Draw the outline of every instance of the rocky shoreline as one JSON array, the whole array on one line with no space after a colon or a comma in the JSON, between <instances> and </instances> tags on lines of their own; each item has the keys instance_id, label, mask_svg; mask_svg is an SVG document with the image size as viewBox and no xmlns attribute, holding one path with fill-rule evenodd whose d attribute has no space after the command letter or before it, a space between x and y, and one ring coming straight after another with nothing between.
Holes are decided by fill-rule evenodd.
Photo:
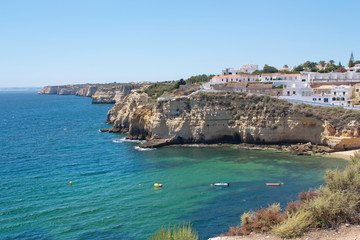
<instances>
[{"instance_id":1,"label":"rocky shoreline","mask_svg":"<svg viewBox=\"0 0 360 240\"><path fill-rule=\"evenodd\" d=\"M225 147L230 146L237 147L240 149L244 149L263 150L270 149L279 151L284 152L289 152L295 155L306 155L308 156L316 154L328 154L336 152L335 150L327 146L315 145L310 142L306 143L288 144L260 144L238 143L178 143L171 139L151 139L153 140L146 141L140 144L139 147L144 148L149 148L172 147ZM119 129L107 128L109 129L100 129L101 132L119 133ZM122 132L126 134L126 131Z\"/></svg>"}]
</instances>

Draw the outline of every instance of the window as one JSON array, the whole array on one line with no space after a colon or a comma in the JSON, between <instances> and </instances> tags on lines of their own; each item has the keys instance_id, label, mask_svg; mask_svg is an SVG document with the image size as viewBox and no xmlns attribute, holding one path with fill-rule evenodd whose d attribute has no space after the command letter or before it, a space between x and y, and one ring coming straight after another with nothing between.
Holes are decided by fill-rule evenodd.
<instances>
[{"instance_id":1,"label":"window","mask_svg":"<svg viewBox=\"0 0 360 240\"><path fill-rule=\"evenodd\" d=\"M313 101L316 101L316 98L313 98Z\"/></svg>"},{"instance_id":2,"label":"window","mask_svg":"<svg viewBox=\"0 0 360 240\"><path fill-rule=\"evenodd\" d=\"M332 92L328 91L327 90L327 94L330 94Z\"/></svg>"},{"instance_id":3,"label":"window","mask_svg":"<svg viewBox=\"0 0 360 240\"><path fill-rule=\"evenodd\" d=\"M324 102L328 102L328 98L324 98Z\"/></svg>"},{"instance_id":4,"label":"window","mask_svg":"<svg viewBox=\"0 0 360 240\"><path fill-rule=\"evenodd\" d=\"M293 94L296 94L296 91L293 91Z\"/></svg>"},{"instance_id":5,"label":"window","mask_svg":"<svg viewBox=\"0 0 360 240\"><path fill-rule=\"evenodd\" d=\"M331 99L334 101L336 101L336 98L334 97Z\"/></svg>"},{"instance_id":6,"label":"window","mask_svg":"<svg viewBox=\"0 0 360 240\"><path fill-rule=\"evenodd\" d=\"M321 98L317 99L320 101L321 101Z\"/></svg>"},{"instance_id":7,"label":"window","mask_svg":"<svg viewBox=\"0 0 360 240\"><path fill-rule=\"evenodd\" d=\"M356 92L359 92L359 89L356 89Z\"/></svg>"},{"instance_id":8,"label":"window","mask_svg":"<svg viewBox=\"0 0 360 240\"><path fill-rule=\"evenodd\" d=\"M343 93L344 97L346 93L344 91Z\"/></svg>"},{"instance_id":9,"label":"window","mask_svg":"<svg viewBox=\"0 0 360 240\"><path fill-rule=\"evenodd\" d=\"M341 101L345 101L345 98L343 97L342 96Z\"/></svg>"},{"instance_id":10,"label":"window","mask_svg":"<svg viewBox=\"0 0 360 240\"><path fill-rule=\"evenodd\" d=\"M334 95L336 95L336 92L334 92Z\"/></svg>"},{"instance_id":11,"label":"window","mask_svg":"<svg viewBox=\"0 0 360 240\"><path fill-rule=\"evenodd\" d=\"M287 91L287 95L289 96L290 95L290 91Z\"/></svg>"}]
</instances>

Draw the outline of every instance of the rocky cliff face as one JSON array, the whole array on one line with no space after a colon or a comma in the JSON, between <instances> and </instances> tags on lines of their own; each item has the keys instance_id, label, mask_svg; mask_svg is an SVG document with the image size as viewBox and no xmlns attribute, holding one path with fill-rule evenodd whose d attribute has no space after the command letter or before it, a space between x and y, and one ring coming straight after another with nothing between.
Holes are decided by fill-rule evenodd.
<instances>
[{"instance_id":1,"label":"rocky cliff face","mask_svg":"<svg viewBox=\"0 0 360 240\"><path fill-rule=\"evenodd\" d=\"M111 87L104 87L98 88L96 92L92 95L92 103L96 104L97 103L114 103L121 100L126 96L134 89L137 89L141 86L137 84L124 84L120 85Z\"/></svg>"},{"instance_id":2,"label":"rocky cliff face","mask_svg":"<svg viewBox=\"0 0 360 240\"><path fill-rule=\"evenodd\" d=\"M67 95L72 95L90 97L92 98L92 103L97 104L107 104L114 103L122 99L130 93L134 89L141 87L141 85L137 84L112 84L114 85L106 84L87 84L83 85L74 85L52 86L47 86L42 88L39 94L44 94Z\"/></svg>"},{"instance_id":3,"label":"rocky cliff face","mask_svg":"<svg viewBox=\"0 0 360 240\"><path fill-rule=\"evenodd\" d=\"M118 102L109 113L108 122L114 125L113 131L121 132L128 131L128 138L135 139L146 139L150 141L162 141L168 143L202 143L225 142L238 142L264 144L295 143L310 142L314 144L326 145L336 149L343 149L360 148L360 130L359 126L360 114L351 110L343 110L320 107L310 107L306 105L296 105L280 100L266 96L253 96L241 94L197 94L192 96L155 101L147 97L145 93L140 94L134 92L125 98L123 102ZM350 121L335 121L345 111ZM334 119L332 111L340 111Z\"/></svg>"}]
</instances>

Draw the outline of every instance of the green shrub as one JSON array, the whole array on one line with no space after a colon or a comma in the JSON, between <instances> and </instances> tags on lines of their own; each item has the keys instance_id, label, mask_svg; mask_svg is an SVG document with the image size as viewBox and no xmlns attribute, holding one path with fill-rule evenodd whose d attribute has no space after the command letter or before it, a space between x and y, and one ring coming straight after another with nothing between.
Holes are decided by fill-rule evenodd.
<instances>
[{"instance_id":1,"label":"green shrub","mask_svg":"<svg viewBox=\"0 0 360 240\"><path fill-rule=\"evenodd\" d=\"M192 228L190 224L181 224L183 225L176 226L172 229L168 228L162 228L155 234L151 237L151 240L198 240L198 235Z\"/></svg>"},{"instance_id":2,"label":"green shrub","mask_svg":"<svg viewBox=\"0 0 360 240\"><path fill-rule=\"evenodd\" d=\"M241 220L241 226L243 226L247 224L250 224L254 216L254 212L253 212L249 211L251 212L246 212L242 214L240 218Z\"/></svg>"},{"instance_id":3,"label":"green shrub","mask_svg":"<svg viewBox=\"0 0 360 240\"><path fill-rule=\"evenodd\" d=\"M302 236L304 232L308 231L313 222L312 215L312 213L307 211L299 211L294 214L289 216L285 221L275 227L274 226L273 232L278 236L282 238L290 238Z\"/></svg>"},{"instance_id":4,"label":"green shrub","mask_svg":"<svg viewBox=\"0 0 360 240\"><path fill-rule=\"evenodd\" d=\"M344 169L343 171L337 170L331 170L327 171L325 179L328 188L332 191L349 191L354 193L360 195L360 154L356 153L352 158L351 160L351 164Z\"/></svg>"},{"instance_id":5,"label":"green shrub","mask_svg":"<svg viewBox=\"0 0 360 240\"><path fill-rule=\"evenodd\" d=\"M307 202L304 207L306 211L310 212L313 220L312 225L313 227L328 228L333 228L338 226L339 224L347 222L355 222L356 216L356 207L359 203L358 201L359 197L352 194L346 192L338 191L334 192L329 189L325 187L321 189L321 196L316 198L311 201Z\"/></svg>"}]
</instances>

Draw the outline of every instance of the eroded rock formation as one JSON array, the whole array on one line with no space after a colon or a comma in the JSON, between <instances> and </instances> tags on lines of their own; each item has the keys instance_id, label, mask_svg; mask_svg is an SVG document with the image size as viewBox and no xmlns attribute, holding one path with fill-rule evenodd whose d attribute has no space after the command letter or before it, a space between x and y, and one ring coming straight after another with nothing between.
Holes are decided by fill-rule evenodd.
<instances>
[{"instance_id":1,"label":"eroded rock formation","mask_svg":"<svg viewBox=\"0 0 360 240\"><path fill-rule=\"evenodd\" d=\"M108 115L108 122L113 124L113 132L128 132L128 139L147 139L148 143L143 145L147 147L177 143L209 143L228 142L266 144L310 143L332 147L334 150L360 148L359 126L360 118L360 113L354 110L348 110L337 108L314 107L307 105L298 105L266 96L260 96L240 94L228 94L202 93L184 97L165 99L157 101L148 97L146 93L139 93L133 92L115 105Z\"/></svg>"}]
</instances>

